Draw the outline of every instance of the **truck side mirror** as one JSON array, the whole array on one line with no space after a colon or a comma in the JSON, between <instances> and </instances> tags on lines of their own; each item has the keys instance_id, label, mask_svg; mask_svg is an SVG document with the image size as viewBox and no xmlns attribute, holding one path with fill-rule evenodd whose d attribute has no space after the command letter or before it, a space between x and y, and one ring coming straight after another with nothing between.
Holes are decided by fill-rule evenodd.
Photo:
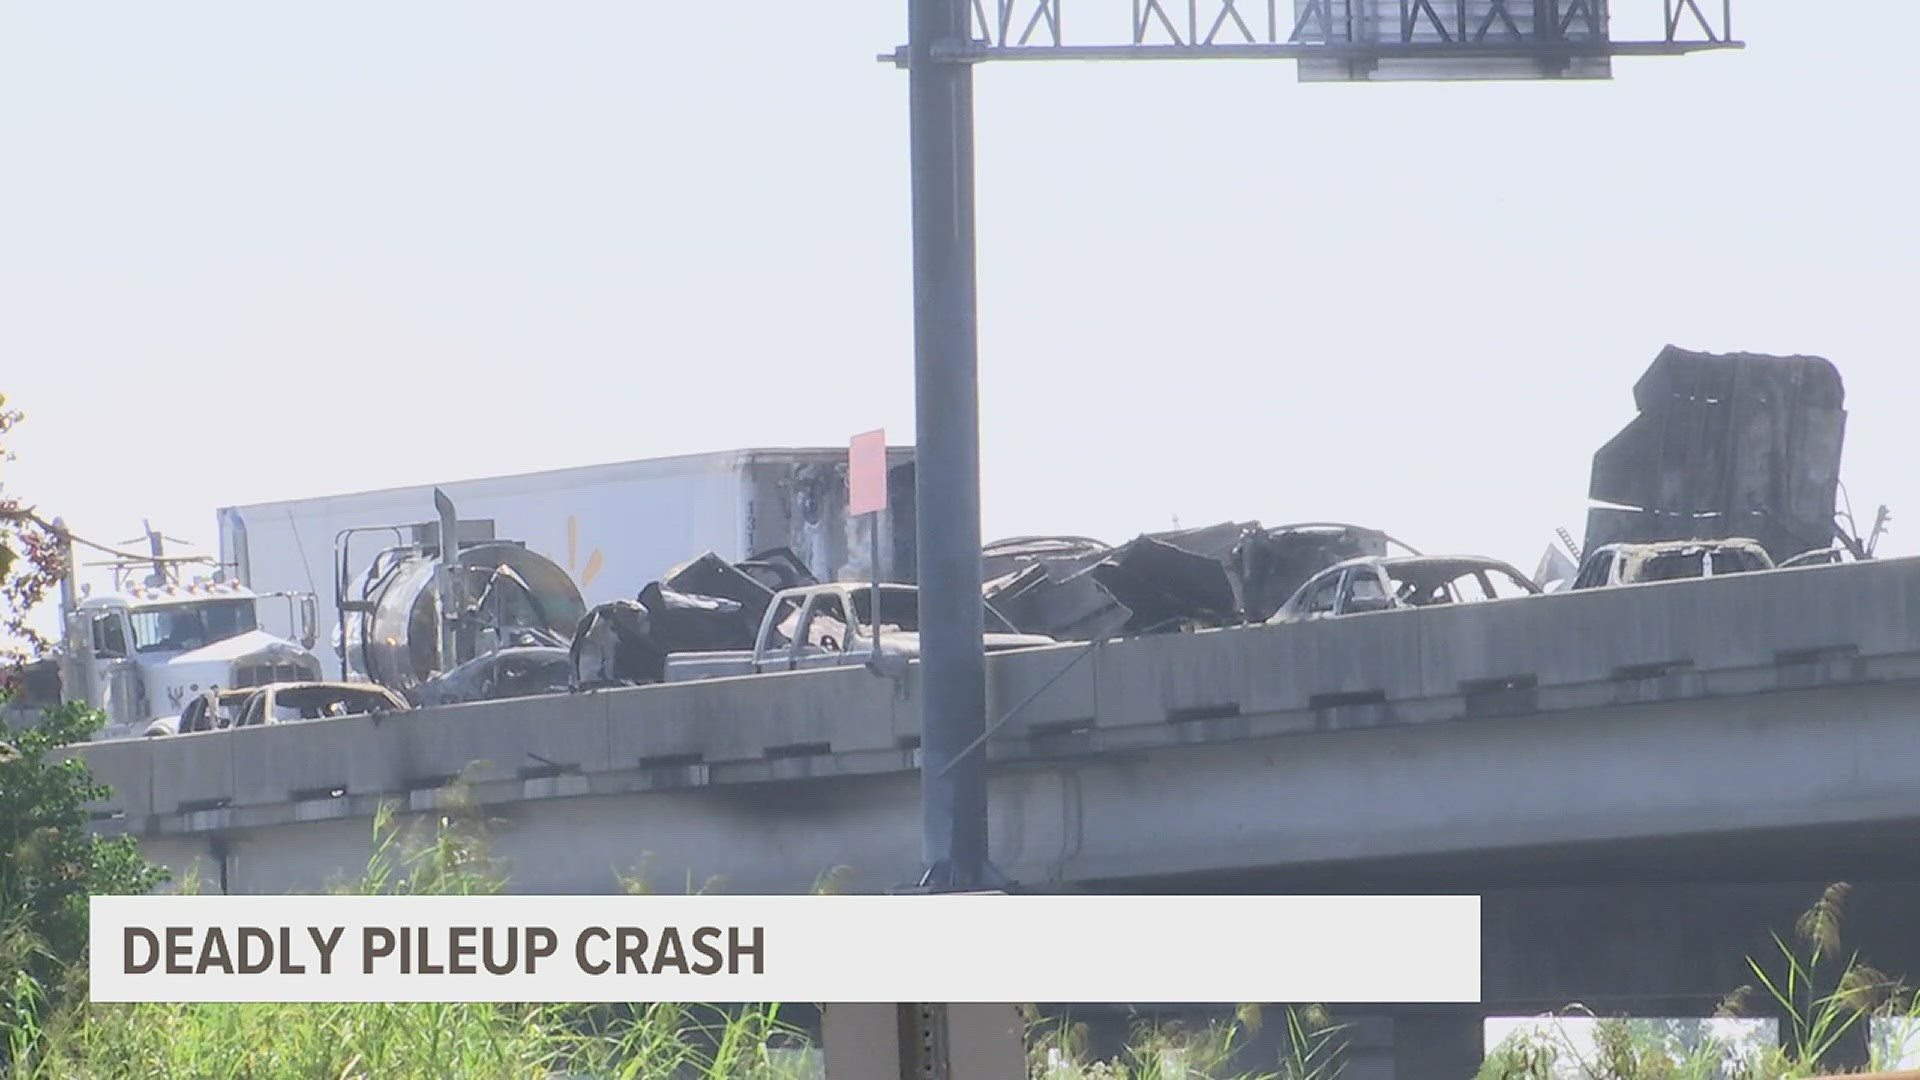
<instances>
[{"instance_id":1,"label":"truck side mirror","mask_svg":"<svg viewBox=\"0 0 1920 1080\"><path fill-rule=\"evenodd\" d=\"M313 650L317 640L317 620L316 597L311 594L304 594L300 601L300 639L304 649Z\"/></svg>"},{"instance_id":2,"label":"truck side mirror","mask_svg":"<svg viewBox=\"0 0 1920 1080\"><path fill-rule=\"evenodd\" d=\"M69 614L66 620L66 633L68 642L76 656L87 659L93 659L95 655L91 618L83 612L76 611Z\"/></svg>"}]
</instances>

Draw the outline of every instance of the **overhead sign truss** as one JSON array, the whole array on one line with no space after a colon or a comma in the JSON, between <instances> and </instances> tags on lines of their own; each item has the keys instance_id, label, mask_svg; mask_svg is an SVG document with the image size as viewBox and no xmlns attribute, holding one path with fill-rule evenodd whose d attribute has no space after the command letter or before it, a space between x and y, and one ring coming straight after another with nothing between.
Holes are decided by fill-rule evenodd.
<instances>
[{"instance_id":1,"label":"overhead sign truss","mask_svg":"<svg viewBox=\"0 0 1920 1080\"><path fill-rule=\"evenodd\" d=\"M1612 57L1673 55L1743 46L1733 37L1732 0L1660 0L1660 31L1637 38L1615 38L1611 7L1628 3L1651 22L1653 0L1549 0L1127 0L1130 11L1117 0L966 0L971 6L971 40L934 43L930 53L935 60L974 62L994 60L1276 59L1302 61L1302 79L1605 77ZM905 66L906 48L881 58Z\"/></svg>"}]
</instances>

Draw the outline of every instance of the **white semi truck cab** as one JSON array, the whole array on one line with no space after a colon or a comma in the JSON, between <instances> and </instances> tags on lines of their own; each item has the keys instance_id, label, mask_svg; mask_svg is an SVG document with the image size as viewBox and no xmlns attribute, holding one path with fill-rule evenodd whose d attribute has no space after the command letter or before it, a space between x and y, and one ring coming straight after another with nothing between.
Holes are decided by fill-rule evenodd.
<instances>
[{"instance_id":1,"label":"white semi truck cab","mask_svg":"<svg viewBox=\"0 0 1920 1080\"><path fill-rule=\"evenodd\" d=\"M68 583L61 663L62 697L84 701L107 715L106 738L140 734L152 720L178 715L186 704L209 690L321 679L321 665L312 648L316 637L315 598L311 593L256 594L216 569L210 576L186 578L185 567L212 560L157 558L152 563L117 563L113 589L97 593ZM304 642L284 640L259 629L259 604L264 600L285 601ZM154 568L141 582L134 581L134 565Z\"/></svg>"}]
</instances>

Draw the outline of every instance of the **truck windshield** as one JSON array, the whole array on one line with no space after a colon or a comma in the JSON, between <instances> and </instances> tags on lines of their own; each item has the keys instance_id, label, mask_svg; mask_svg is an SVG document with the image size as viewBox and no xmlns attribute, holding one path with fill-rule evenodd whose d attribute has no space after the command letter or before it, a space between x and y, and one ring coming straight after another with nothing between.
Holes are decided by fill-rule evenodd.
<instances>
[{"instance_id":1,"label":"truck windshield","mask_svg":"<svg viewBox=\"0 0 1920 1080\"><path fill-rule=\"evenodd\" d=\"M142 653L181 651L195 649L257 629L257 620L253 600L219 600L200 603L169 605L133 610L130 616L136 651Z\"/></svg>"}]
</instances>

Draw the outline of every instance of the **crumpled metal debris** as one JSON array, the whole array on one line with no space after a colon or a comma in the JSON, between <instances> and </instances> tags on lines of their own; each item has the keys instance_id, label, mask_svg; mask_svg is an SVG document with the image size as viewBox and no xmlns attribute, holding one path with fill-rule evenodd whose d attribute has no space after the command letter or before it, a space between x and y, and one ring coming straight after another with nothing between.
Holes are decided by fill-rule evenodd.
<instances>
[{"instance_id":1,"label":"crumpled metal debris","mask_svg":"<svg viewBox=\"0 0 1920 1080\"><path fill-rule=\"evenodd\" d=\"M750 615L741 601L724 597L684 593L655 582L644 587L637 598L651 618L650 636L669 652L741 649L752 649L760 620Z\"/></svg>"},{"instance_id":2,"label":"crumpled metal debris","mask_svg":"<svg viewBox=\"0 0 1920 1080\"><path fill-rule=\"evenodd\" d=\"M1600 504L1589 511L1584 549L1590 551L1605 544L1752 537L1778 562L1829 545L1835 536L1834 512L1846 418L1843 381L1833 363L1820 357L1698 353L1667 346L1633 388L1639 415L1595 455L1589 497Z\"/></svg>"},{"instance_id":3,"label":"crumpled metal debris","mask_svg":"<svg viewBox=\"0 0 1920 1080\"><path fill-rule=\"evenodd\" d=\"M646 608L637 601L618 600L597 605L580 620L571 643L570 654L575 670L575 685L579 690L660 682L664 676L665 653L652 641L650 616Z\"/></svg>"},{"instance_id":4,"label":"crumpled metal debris","mask_svg":"<svg viewBox=\"0 0 1920 1080\"><path fill-rule=\"evenodd\" d=\"M982 554L985 599L1023 632L1044 633L1062 640L1095 640L1118 632L1130 616L1090 574L1093 568L1111 555L1113 548L1103 542L1081 537L1016 537L986 545Z\"/></svg>"},{"instance_id":5,"label":"crumpled metal debris","mask_svg":"<svg viewBox=\"0 0 1920 1080\"><path fill-rule=\"evenodd\" d=\"M1038 560L988 583L982 590L987 601L1021 632L1046 634L1060 640L1096 640L1119 632L1131 615L1091 576L1091 566L1077 567Z\"/></svg>"},{"instance_id":6,"label":"crumpled metal debris","mask_svg":"<svg viewBox=\"0 0 1920 1080\"><path fill-rule=\"evenodd\" d=\"M1389 544L1408 546L1377 530L1344 523L1309 522L1249 530L1237 545L1233 554L1242 615L1248 623L1262 623L1284 605L1304 582L1326 568L1351 558L1387 555Z\"/></svg>"},{"instance_id":7,"label":"crumpled metal debris","mask_svg":"<svg viewBox=\"0 0 1920 1080\"><path fill-rule=\"evenodd\" d=\"M1095 581L1131 613L1122 630L1136 634L1186 623L1224 625L1234 622L1239 608L1234 583L1229 575L1230 543L1227 558L1201 551L1219 548L1219 534L1180 535L1176 540L1147 535L1127 543L1090 572ZM1231 529L1236 540L1242 527L1233 524L1220 529Z\"/></svg>"},{"instance_id":8,"label":"crumpled metal debris","mask_svg":"<svg viewBox=\"0 0 1920 1080\"><path fill-rule=\"evenodd\" d=\"M776 591L739 567L729 563L711 551L672 569L659 580L660 585L681 594L730 600L740 605L743 613L756 627Z\"/></svg>"},{"instance_id":9,"label":"crumpled metal debris","mask_svg":"<svg viewBox=\"0 0 1920 1080\"><path fill-rule=\"evenodd\" d=\"M539 645L507 648L484 654L415 687L408 696L417 708L474 701L500 700L544 694L564 693L572 689L578 671L570 650L565 643L558 647Z\"/></svg>"},{"instance_id":10,"label":"crumpled metal debris","mask_svg":"<svg viewBox=\"0 0 1920 1080\"><path fill-rule=\"evenodd\" d=\"M791 588L807 587L821 583L798 554L788 547L779 547L751 555L748 559L736 564L735 568L775 592Z\"/></svg>"},{"instance_id":11,"label":"crumpled metal debris","mask_svg":"<svg viewBox=\"0 0 1920 1080\"><path fill-rule=\"evenodd\" d=\"M1377 530L1340 523L1307 523L1268 528L1257 522L1229 522L1202 528L1146 534L1116 548L1078 537L1022 537L988 545L983 554L986 598L1022 631L1046 634L1062 640L1093 640L1113 635L1264 622L1309 577L1330 565L1362 555L1384 555L1391 538Z\"/></svg>"},{"instance_id":12,"label":"crumpled metal debris","mask_svg":"<svg viewBox=\"0 0 1920 1080\"><path fill-rule=\"evenodd\" d=\"M1376 530L1338 523L1315 523L1266 528L1255 522L1228 522L1201 528L1146 534L1117 547L1082 536L1017 537L987 545L982 552L984 598L1020 631L1066 641L1098 640L1117 635L1264 622L1306 579L1328 566L1360 555L1384 555L1389 538ZM778 590L819 584L792 550L779 547L731 564L711 551L680 565L643 589L634 600L599 605L580 621L570 648L581 688L661 682L668 653L752 649L767 608Z\"/></svg>"},{"instance_id":13,"label":"crumpled metal debris","mask_svg":"<svg viewBox=\"0 0 1920 1080\"><path fill-rule=\"evenodd\" d=\"M1061 536L1057 537L1015 537L986 544L982 551L983 580L992 581L1016 572L1029 565L1040 564L1060 569L1058 577L1062 579L1089 568L1112 552L1112 546L1099 540L1082 537Z\"/></svg>"},{"instance_id":14,"label":"crumpled metal debris","mask_svg":"<svg viewBox=\"0 0 1920 1080\"><path fill-rule=\"evenodd\" d=\"M645 585L633 600L620 600L597 606L578 622L570 648L577 686L582 689L663 682L666 655L677 652L753 649L762 619L777 590L816 583L804 563L788 548L775 548L733 565L710 551L672 569L660 579Z\"/></svg>"}]
</instances>

